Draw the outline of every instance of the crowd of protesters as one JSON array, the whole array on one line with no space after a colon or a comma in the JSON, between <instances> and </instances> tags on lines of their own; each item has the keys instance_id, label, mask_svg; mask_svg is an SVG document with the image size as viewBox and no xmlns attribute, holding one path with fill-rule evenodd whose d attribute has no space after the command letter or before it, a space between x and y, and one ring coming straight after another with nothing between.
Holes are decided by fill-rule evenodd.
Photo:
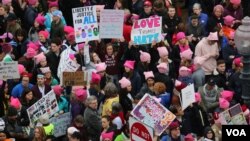
<instances>
[{"instance_id":1,"label":"crowd of protesters","mask_svg":"<svg viewBox=\"0 0 250 141\"><path fill-rule=\"evenodd\" d=\"M0 141L10 141L14 139L18 141L51 141L58 140L81 141L123 141L130 140L128 120L131 112L140 99L147 93L157 98L160 103L178 117L170 125L162 135L154 137L154 140L167 141L221 141L221 122L218 114L239 103L242 109L247 123L249 124L249 107L243 103L240 76L243 65L240 55L237 50L234 40L235 31L242 23L243 17L248 15L247 9L250 5L247 0L185 0L185 7L181 7L178 0L70 0L61 0L57 1L51 0L2 0L0 7L0 61L5 62L17 61L20 79L0 80ZM76 44L72 14L72 8L94 5L97 7L97 17L99 22L100 12L104 9L111 9L124 10L123 39L102 39ZM71 124L64 137L55 138L54 133L54 125L50 121L48 115L44 115L39 118L37 126L31 124L26 110L51 90L55 92L59 110L53 117L57 117L64 113L70 112L72 119ZM132 25L137 20L157 16L162 16L162 37L160 42L155 41L151 44L143 45L134 45L131 35ZM72 60L80 65L78 71L84 71L91 75L87 86L80 86L66 87L62 85L62 66L64 57ZM181 90L192 83L194 84L196 101L183 111L181 107L180 96ZM182 8L189 12L184 13Z\"/></svg>"}]
</instances>

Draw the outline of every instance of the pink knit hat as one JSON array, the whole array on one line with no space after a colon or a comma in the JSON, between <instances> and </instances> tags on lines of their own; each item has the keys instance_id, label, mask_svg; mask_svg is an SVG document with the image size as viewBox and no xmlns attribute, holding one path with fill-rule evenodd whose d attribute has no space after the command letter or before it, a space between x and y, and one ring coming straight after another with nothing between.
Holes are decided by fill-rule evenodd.
<instances>
[{"instance_id":1,"label":"pink knit hat","mask_svg":"<svg viewBox=\"0 0 250 141\"><path fill-rule=\"evenodd\" d=\"M230 3L237 5L240 5L241 4L241 0L230 0Z\"/></svg>"},{"instance_id":2,"label":"pink knit hat","mask_svg":"<svg viewBox=\"0 0 250 141\"><path fill-rule=\"evenodd\" d=\"M37 51L32 48L28 48L26 53L26 57L29 58L33 58L37 53Z\"/></svg>"},{"instance_id":3,"label":"pink knit hat","mask_svg":"<svg viewBox=\"0 0 250 141\"><path fill-rule=\"evenodd\" d=\"M193 51L192 53L191 49L188 49L180 53L180 57L184 59L191 60L192 59Z\"/></svg>"},{"instance_id":4,"label":"pink knit hat","mask_svg":"<svg viewBox=\"0 0 250 141\"><path fill-rule=\"evenodd\" d=\"M240 67L240 66L242 62L241 63L241 58L239 56L237 59L236 57L233 61L233 63L236 67Z\"/></svg>"},{"instance_id":5,"label":"pink knit hat","mask_svg":"<svg viewBox=\"0 0 250 141\"><path fill-rule=\"evenodd\" d=\"M146 52L140 51L140 58L141 62L145 62L150 63L151 58L150 54Z\"/></svg>"},{"instance_id":6,"label":"pink knit hat","mask_svg":"<svg viewBox=\"0 0 250 141\"><path fill-rule=\"evenodd\" d=\"M121 81L120 79L119 81L121 88L125 88L131 85L130 79L129 81L126 77L122 77Z\"/></svg>"},{"instance_id":7,"label":"pink knit hat","mask_svg":"<svg viewBox=\"0 0 250 141\"><path fill-rule=\"evenodd\" d=\"M41 53L35 56L34 56L36 64L38 64L42 61L46 61L46 58L43 52L41 52Z\"/></svg>"},{"instance_id":8,"label":"pink knit hat","mask_svg":"<svg viewBox=\"0 0 250 141\"><path fill-rule=\"evenodd\" d=\"M83 49L85 45L85 43L82 43L78 44L78 50Z\"/></svg>"},{"instance_id":9,"label":"pink knit hat","mask_svg":"<svg viewBox=\"0 0 250 141\"><path fill-rule=\"evenodd\" d=\"M101 80L101 76L99 74L92 72L92 78L91 82L95 84L99 84Z\"/></svg>"},{"instance_id":10,"label":"pink knit hat","mask_svg":"<svg viewBox=\"0 0 250 141\"><path fill-rule=\"evenodd\" d=\"M178 32L176 36L176 40L178 41L182 39L186 38L186 36L184 32Z\"/></svg>"},{"instance_id":11,"label":"pink knit hat","mask_svg":"<svg viewBox=\"0 0 250 141\"><path fill-rule=\"evenodd\" d=\"M49 67L43 67L41 68L40 69L43 74L44 74L52 71L50 69Z\"/></svg>"},{"instance_id":12,"label":"pink knit hat","mask_svg":"<svg viewBox=\"0 0 250 141\"><path fill-rule=\"evenodd\" d=\"M165 63L159 63L161 64L157 65L158 71L161 73L166 73L168 70L168 65Z\"/></svg>"},{"instance_id":13,"label":"pink knit hat","mask_svg":"<svg viewBox=\"0 0 250 141\"><path fill-rule=\"evenodd\" d=\"M64 26L64 32L67 34L74 32L74 28L71 26Z\"/></svg>"},{"instance_id":14,"label":"pink knit hat","mask_svg":"<svg viewBox=\"0 0 250 141\"><path fill-rule=\"evenodd\" d=\"M190 69L184 66L180 67L179 71L179 75L183 77L186 77L191 75L192 74Z\"/></svg>"},{"instance_id":15,"label":"pink knit hat","mask_svg":"<svg viewBox=\"0 0 250 141\"><path fill-rule=\"evenodd\" d=\"M224 24L228 26L231 26L233 23L235 19L235 18L229 15L228 14L225 18L224 16Z\"/></svg>"},{"instance_id":16,"label":"pink knit hat","mask_svg":"<svg viewBox=\"0 0 250 141\"><path fill-rule=\"evenodd\" d=\"M26 71L25 67L21 64L18 64L18 70L20 75L24 72Z\"/></svg>"},{"instance_id":17,"label":"pink knit hat","mask_svg":"<svg viewBox=\"0 0 250 141\"><path fill-rule=\"evenodd\" d=\"M221 5L217 5L215 6L214 7L213 12L215 12L215 10L219 10L217 9L221 10L221 11L223 15L224 9L225 8Z\"/></svg>"},{"instance_id":18,"label":"pink knit hat","mask_svg":"<svg viewBox=\"0 0 250 141\"><path fill-rule=\"evenodd\" d=\"M32 43L34 42L29 42L27 46L29 48L31 48L35 50L36 51L40 50L39 49L39 48L38 44Z\"/></svg>"},{"instance_id":19,"label":"pink knit hat","mask_svg":"<svg viewBox=\"0 0 250 141\"><path fill-rule=\"evenodd\" d=\"M218 41L218 33L216 32L210 32L209 36L207 38L208 40L213 41Z\"/></svg>"},{"instance_id":20,"label":"pink knit hat","mask_svg":"<svg viewBox=\"0 0 250 141\"><path fill-rule=\"evenodd\" d=\"M43 30L39 32L39 35L43 35L47 40L49 36L49 32L47 30Z\"/></svg>"},{"instance_id":21,"label":"pink knit hat","mask_svg":"<svg viewBox=\"0 0 250 141\"><path fill-rule=\"evenodd\" d=\"M223 98L219 98L219 105L221 109L225 109L229 108L230 104L227 100Z\"/></svg>"},{"instance_id":22,"label":"pink knit hat","mask_svg":"<svg viewBox=\"0 0 250 141\"><path fill-rule=\"evenodd\" d=\"M164 47L158 47L157 49L160 57L168 56L168 52L167 48L163 46Z\"/></svg>"},{"instance_id":23,"label":"pink knit hat","mask_svg":"<svg viewBox=\"0 0 250 141\"><path fill-rule=\"evenodd\" d=\"M77 89L75 92L76 97L80 100L83 101L85 101L87 98L87 91L84 89Z\"/></svg>"},{"instance_id":24,"label":"pink knit hat","mask_svg":"<svg viewBox=\"0 0 250 141\"><path fill-rule=\"evenodd\" d=\"M5 5L6 5L12 2L12 0L2 0L2 4Z\"/></svg>"},{"instance_id":25,"label":"pink knit hat","mask_svg":"<svg viewBox=\"0 0 250 141\"><path fill-rule=\"evenodd\" d=\"M28 4L30 5L34 5L39 1L37 0L28 0Z\"/></svg>"},{"instance_id":26,"label":"pink knit hat","mask_svg":"<svg viewBox=\"0 0 250 141\"><path fill-rule=\"evenodd\" d=\"M147 80L149 78L154 78L154 75L152 71L146 71L148 72L144 72L145 80Z\"/></svg>"},{"instance_id":27,"label":"pink knit hat","mask_svg":"<svg viewBox=\"0 0 250 141\"><path fill-rule=\"evenodd\" d=\"M131 19L132 20L138 20L139 19L139 15L135 14L132 14Z\"/></svg>"},{"instance_id":28,"label":"pink knit hat","mask_svg":"<svg viewBox=\"0 0 250 141\"><path fill-rule=\"evenodd\" d=\"M53 87L53 89L54 93L58 96L61 96L63 91L63 88L59 85L57 85Z\"/></svg>"},{"instance_id":29,"label":"pink knit hat","mask_svg":"<svg viewBox=\"0 0 250 141\"><path fill-rule=\"evenodd\" d=\"M6 39L8 36L8 38L13 39L13 35L9 32L8 32L4 33L4 34L0 36L0 39Z\"/></svg>"},{"instance_id":30,"label":"pink knit hat","mask_svg":"<svg viewBox=\"0 0 250 141\"><path fill-rule=\"evenodd\" d=\"M126 67L132 70L134 69L134 67L135 61L128 60L124 63L124 67Z\"/></svg>"},{"instance_id":31,"label":"pink knit hat","mask_svg":"<svg viewBox=\"0 0 250 141\"><path fill-rule=\"evenodd\" d=\"M195 101L197 102L201 102L201 97L200 93L195 93Z\"/></svg>"},{"instance_id":32,"label":"pink knit hat","mask_svg":"<svg viewBox=\"0 0 250 141\"><path fill-rule=\"evenodd\" d=\"M38 15L35 19L36 22L40 25L44 25L45 20L46 20L44 16L40 14L38 14Z\"/></svg>"},{"instance_id":33,"label":"pink knit hat","mask_svg":"<svg viewBox=\"0 0 250 141\"><path fill-rule=\"evenodd\" d=\"M104 62L102 63L96 64L96 69L97 73L100 72L105 71L107 66L106 65Z\"/></svg>"},{"instance_id":34,"label":"pink knit hat","mask_svg":"<svg viewBox=\"0 0 250 141\"><path fill-rule=\"evenodd\" d=\"M233 98L234 92L232 91L225 90L221 92L221 97L225 99L230 102Z\"/></svg>"},{"instance_id":35,"label":"pink knit hat","mask_svg":"<svg viewBox=\"0 0 250 141\"><path fill-rule=\"evenodd\" d=\"M191 135L190 133L186 135L184 139L186 141L195 141L193 135L192 137L192 133Z\"/></svg>"},{"instance_id":36,"label":"pink knit hat","mask_svg":"<svg viewBox=\"0 0 250 141\"><path fill-rule=\"evenodd\" d=\"M101 136L103 141L108 139L108 140L112 141L113 139L114 132L107 132L109 133L106 132L104 133L102 133Z\"/></svg>"},{"instance_id":37,"label":"pink knit hat","mask_svg":"<svg viewBox=\"0 0 250 141\"><path fill-rule=\"evenodd\" d=\"M49 5L48 3L49 8L55 7L59 7L58 2L57 0L55 1L48 1Z\"/></svg>"},{"instance_id":38,"label":"pink knit hat","mask_svg":"<svg viewBox=\"0 0 250 141\"><path fill-rule=\"evenodd\" d=\"M10 102L10 106L11 106L17 109L20 109L21 105L21 104L18 98L11 97Z\"/></svg>"}]
</instances>

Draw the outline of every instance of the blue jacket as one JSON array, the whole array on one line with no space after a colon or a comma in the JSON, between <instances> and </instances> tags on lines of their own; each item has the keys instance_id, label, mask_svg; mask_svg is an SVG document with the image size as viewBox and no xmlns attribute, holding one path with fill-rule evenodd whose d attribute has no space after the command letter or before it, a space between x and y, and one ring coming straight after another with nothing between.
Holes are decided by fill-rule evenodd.
<instances>
[{"instance_id":1,"label":"blue jacket","mask_svg":"<svg viewBox=\"0 0 250 141\"><path fill-rule=\"evenodd\" d=\"M201 13L199 17L199 23L204 27L208 26L207 25L208 19L208 15L204 13ZM191 24L191 17L188 18L188 23Z\"/></svg>"},{"instance_id":2,"label":"blue jacket","mask_svg":"<svg viewBox=\"0 0 250 141\"><path fill-rule=\"evenodd\" d=\"M157 97L157 98L161 98L161 101L160 102L164 107L169 108L171 102L170 95L169 93L165 92L165 93L158 96Z\"/></svg>"},{"instance_id":3,"label":"blue jacket","mask_svg":"<svg viewBox=\"0 0 250 141\"><path fill-rule=\"evenodd\" d=\"M20 98L24 89L23 85L20 83L21 84L17 84L13 89L11 93L11 97L12 96L16 98ZM29 87L31 89L33 86L34 85L29 83L28 85L28 89Z\"/></svg>"},{"instance_id":4,"label":"blue jacket","mask_svg":"<svg viewBox=\"0 0 250 141\"><path fill-rule=\"evenodd\" d=\"M58 103L59 111L64 111L64 113L68 112L69 110L69 103L66 99L66 98L61 96L59 100L58 99Z\"/></svg>"}]
</instances>

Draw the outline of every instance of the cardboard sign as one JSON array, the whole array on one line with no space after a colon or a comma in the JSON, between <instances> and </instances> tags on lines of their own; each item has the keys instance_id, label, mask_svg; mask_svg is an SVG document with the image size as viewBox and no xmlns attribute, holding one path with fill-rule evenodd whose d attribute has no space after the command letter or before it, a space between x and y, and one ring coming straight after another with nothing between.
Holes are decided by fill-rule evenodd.
<instances>
[{"instance_id":1,"label":"cardboard sign","mask_svg":"<svg viewBox=\"0 0 250 141\"><path fill-rule=\"evenodd\" d=\"M58 105L55 94L53 90L52 90L44 96L34 104L30 107L27 110L28 116L30 120L31 124L35 125L34 124L39 118L41 116L45 114L48 114L50 117L54 115L59 110Z\"/></svg>"},{"instance_id":2,"label":"cardboard sign","mask_svg":"<svg viewBox=\"0 0 250 141\"><path fill-rule=\"evenodd\" d=\"M195 95L194 84L191 84L181 90L182 107L182 110L184 110L191 104L195 102Z\"/></svg>"},{"instance_id":3,"label":"cardboard sign","mask_svg":"<svg viewBox=\"0 0 250 141\"><path fill-rule=\"evenodd\" d=\"M0 62L0 79L3 80L12 79L16 79L20 78L20 76L18 70L18 65L17 61L13 61L11 62Z\"/></svg>"},{"instance_id":4,"label":"cardboard sign","mask_svg":"<svg viewBox=\"0 0 250 141\"><path fill-rule=\"evenodd\" d=\"M131 113L133 117L134 117L138 120L151 127L155 130L156 135L158 135L162 134L165 130L172 122L176 117L176 116L167 109L154 98L148 94L145 94L144 97L143 97L132 111Z\"/></svg>"},{"instance_id":5,"label":"cardboard sign","mask_svg":"<svg viewBox=\"0 0 250 141\"><path fill-rule=\"evenodd\" d=\"M146 44L150 44L154 41L159 42L161 41L161 37L162 23L162 18L160 17L155 17L153 18L148 18L135 21L132 28L131 35L131 39L134 43L136 45Z\"/></svg>"},{"instance_id":6,"label":"cardboard sign","mask_svg":"<svg viewBox=\"0 0 250 141\"><path fill-rule=\"evenodd\" d=\"M247 125L247 122L244 115L242 110L240 104L237 104L224 111L219 114L219 120L220 120L222 125Z\"/></svg>"},{"instance_id":7,"label":"cardboard sign","mask_svg":"<svg viewBox=\"0 0 250 141\"><path fill-rule=\"evenodd\" d=\"M66 135L67 131L67 129L70 125L71 121L71 117L70 112L68 112L63 114L62 114L57 117L54 117L50 119L50 122L53 123L54 127L54 135L55 137L59 137L65 135Z\"/></svg>"},{"instance_id":8,"label":"cardboard sign","mask_svg":"<svg viewBox=\"0 0 250 141\"><path fill-rule=\"evenodd\" d=\"M132 117L129 117L129 127L130 125L129 129L131 137L131 141L153 141L153 129L150 127L144 124Z\"/></svg>"},{"instance_id":9,"label":"cardboard sign","mask_svg":"<svg viewBox=\"0 0 250 141\"><path fill-rule=\"evenodd\" d=\"M86 79L84 79L84 72L82 71L79 71L75 72L63 72L63 85L66 86L81 86L86 84Z\"/></svg>"},{"instance_id":10,"label":"cardboard sign","mask_svg":"<svg viewBox=\"0 0 250 141\"><path fill-rule=\"evenodd\" d=\"M123 30L124 14L124 10L102 10L100 14L100 38L110 39L121 38L123 37Z\"/></svg>"},{"instance_id":11,"label":"cardboard sign","mask_svg":"<svg viewBox=\"0 0 250 141\"><path fill-rule=\"evenodd\" d=\"M73 19L75 34L76 43L85 42L87 38L88 40L89 41L94 40L98 40L99 38L99 31L98 27L96 10L96 6L88 6L84 7L72 8Z\"/></svg>"}]
</instances>

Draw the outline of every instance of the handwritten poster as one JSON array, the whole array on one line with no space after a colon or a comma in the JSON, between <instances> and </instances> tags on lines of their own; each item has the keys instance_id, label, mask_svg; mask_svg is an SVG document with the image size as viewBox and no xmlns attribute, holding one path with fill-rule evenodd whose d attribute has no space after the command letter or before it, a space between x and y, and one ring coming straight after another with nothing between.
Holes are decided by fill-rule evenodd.
<instances>
[{"instance_id":1,"label":"handwritten poster","mask_svg":"<svg viewBox=\"0 0 250 141\"><path fill-rule=\"evenodd\" d=\"M79 86L86 85L87 82L86 81L88 80L84 79L84 77L86 74L82 71L77 71L75 72L63 72L63 85L66 86Z\"/></svg>"},{"instance_id":2,"label":"handwritten poster","mask_svg":"<svg viewBox=\"0 0 250 141\"><path fill-rule=\"evenodd\" d=\"M220 120L222 125L247 125L247 122L244 115L242 110L240 104L237 104L224 111L219 114L219 118Z\"/></svg>"},{"instance_id":3,"label":"handwritten poster","mask_svg":"<svg viewBox=\"0 0 250 141\"><path fill-rule=\"evenodd\" d=\"M96 10L96 6L88 6L84 7L72 8L73 19L75 34L75 38L77 43L83 42L87 40L85 39L88 39L88 41L94 40L98 40L99 38L99 32L97 18Z\"/></svg>"},{"instance_id":4,"label":"handwritten poster","mask_svg":"<svg viewBox=\"0 0 250 141\"><path fill-rule=\"evenodd\" d=\"M65 135L67 131L67 129L70 125L71 121L71 117L70 112L69 112L62 114L57 117L54 117L50 119L50 122L53 123L54 127L54 135L55 137L59 137Z\"/></svg>"},{"instance_id":5,"label":"handwritten poster","mask_svg":"<svg viewBox=\"0 0 250 141\"><path fill-rule=\"evenodd\" d=\"M20 78L20 76L18 70L18 63L15 61L11 61L13 62L0 62L0 79L3 80L12 79L16 79Z\"/></svg>"},{"instance_id":6,"label":"handwritten poster","mask_svg":"<svg viewBox=\"0 0 250 141\"><path fill-rule=\"evenodd\" d=\"M131 39L134 43L135 45L148 44L152 43L153 41L160 42L161 40L161 36L162 22L162 18L160 17L155 17L153 18L148 18L135 21L133 25L131 35Z\"/></svg>"},{"instance_id":7,"label":"handwritten poster","mask_svg":"<svg viewBox=\"0 0 250 141\"><path fill-rule=\"evenodd\" d=\"M144 96L139 102L136 106L131 113L133 117L154 129L156 134L159 135L167 128L176 117L176 116L167 109L153 98L153 97L148 94L145 94Z\"/></svg>"},{"instance_id":8,"label":"handwritten poster","mask_svg":"<svg viewBox=\"0 0 250 141\"><path fill-rule=\"evenodd\" d=\"M48 114L50 117L55 114L59 110L57 101L55 95L54 91L52 90L44 96L34 104L30 107L27 110L28 115L31 122L34 126L34 124L39 118L41 116L45 114Z\"/></svg>"},{"instance_id":9,"label":"handwritten poster","mask_svg":"<svg viewBox=\"0 0 250 141\"><path fill-rule=\"evenodd\" d=\"M77 62L72 60L68 57L66 58L65 59L65 64L63 64L63 71L74 72L80 67L80 66Z\"/></svg>"},{"instance_id":10,"label":"handwritten poster","mask_svg":"<svg viewBox=\"0 0 250 141\"><path fill-rule=\"evenodd\" d=\"M117 38L122 38L123 36L123 30L124 14L124 10L102 10L100 16L100 38L110 39Z\"/></svg>"},{"instance_id":11,"label":"handwritten poster","mask_svg":"<svg viewBox=\"0 0 250 141\"><path fill-rule=\"evenodd\" d=\"M181 91L182 107L182 110L184 110L191 104L195 102L195 95L194 86L195 85L191 84L189 85L183 89Z\"/></svg>"}]
</instances>

